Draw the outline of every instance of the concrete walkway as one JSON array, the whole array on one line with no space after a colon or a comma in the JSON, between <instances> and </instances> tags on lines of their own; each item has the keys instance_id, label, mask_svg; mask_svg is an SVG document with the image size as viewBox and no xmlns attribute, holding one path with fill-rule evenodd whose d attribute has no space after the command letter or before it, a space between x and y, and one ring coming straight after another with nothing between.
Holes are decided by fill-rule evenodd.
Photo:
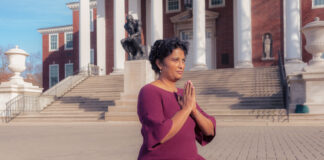
<instances>
[{"instance_id":1,"label":"concrete walkway","mask_svg":"<svg viewBox=\"0 0 324 160\"><path fill-rule=\"evenodd\" d=\"M140 133L140 125L137 123L106 122L104 123L82 123L60 124L52 124L44 123L37 124L25 123L0 124L0 159L15 160L129 160L136 159L142 140ZM232 160L241 159L252 160L273 159L282 160L287 159L302 160L306 159L313 160L320 160L324 159L324 127L292 127L273 126L269 127L217 127L217 135L211 143L204 147L199 147L199 153L209 160Z\"/></svg>"}]
</instances>

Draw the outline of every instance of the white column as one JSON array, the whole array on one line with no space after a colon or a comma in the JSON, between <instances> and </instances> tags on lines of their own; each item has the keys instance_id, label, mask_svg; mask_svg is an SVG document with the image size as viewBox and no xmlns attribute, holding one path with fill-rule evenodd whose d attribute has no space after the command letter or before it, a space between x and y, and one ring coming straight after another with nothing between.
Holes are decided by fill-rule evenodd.
<instances>
[{"instance_id":1,"label":"white column","mask_svg":"<svg viewBox=\"0 0 324 160\"><path fill-rule=\"evenodd\" d=\"M121 40L125 38L125 31L124 27L125 21L125 0L114 0L114 69L113 74L123 74L125 59L125 51L122 46L121 44Z\"/></svg>"},{"instance_id":2,"label":"white column","mask_svg":"<svg viewBox=\"0 0 324 160\"><path fill-rule=\"evenodd\" d=\"M294 72L300 72L306 65L306 63L303 63L302 58L302 46L301 35L300 31L301 25L300 0L287 0L289 1L284 1L284 33L284 45L285 61L286 61L285 65L287 74L290 74Z\"/></svg>"},{"instance_id":3,"label":"white column","mask_svg":"<svg viewBox=\"0 0 324 160\"><path fill-rule=\"evenodd\" d=\"M252 40L251 13L251 0L234 0L234 56L235 68L251 68L253 67L252 60Z\"/></svg>"},{"instance_id":4,"label":"white column","mask_svg":"<svg viewBox=\"0 0 324 160\"><path fill-rule=\"evenodd\" d=\"M151 45L153 45L155 41L159 39L163 39L163 0L151 0L151 20Z\"/></svg>"},{"instance_id":5,"label":"white column","mask_svg":"<svg viewBox=\"0 0 324 160\"><path fill-rule=\"evenodd\" d=\"M141 0L129 0L128 5L128 14L132 15L134 19L142 20L141 19Z\"/></svg>"},{"instance_id":6,"label":"white column","mask_svg":"<svg viewBox=\"0 0 324 160\"><path fill-rule=\"evenodd\" d=\"M193 0L193 68L190 70L207 70L208 68L206 62L206 35L205 16L205 1L197 0Z\"/></svg>"},{"instance_id":7,"label":"white column","mask_svg":"<svg viewBox=\"0 0 324 160\"><path fill-rule=\"evenodd\" d=\"M87 71L88 69L88 64L90 64L90 7L89 0L80 0L79 20L79 69L82 73L82 71Z\"/></svg>"},{"instance_id":8,"label":"white column","mask_svg":"<svg viewBox=\"0 0 324 160\"><path fill-rule=\"evenodd\" d=\"M151 33L151 0L146 0L145 11L146 9L146 16L145 14L146 22L146 33L145 37L146 39L145 46L146 44L145 52L149 54L151 47L152 43L151 36L152 38Z\"/></svg>"},{"instance_id":9,"label":"white column","mask_svg":"<svg viewBox=\"0 0 324 160\"><path fill-rule=\"evenodd\" d=\"M105 0L97 0L97 64L100 69L99 75L106 75L106 31L105 12Z\"/></svg>"},{"instance_id":10,"label":"white column","mask_svg":"<svg viewBox=\"0 0 324 160\"><path fill-rule=\"evenodd\" d=\"M286 60L289 61L301 61L301 41L300 24L301 26L300 17L300 0L291 0L287 1L284 1L285 15L285 46Z\"/></svg>"}]
</instances>

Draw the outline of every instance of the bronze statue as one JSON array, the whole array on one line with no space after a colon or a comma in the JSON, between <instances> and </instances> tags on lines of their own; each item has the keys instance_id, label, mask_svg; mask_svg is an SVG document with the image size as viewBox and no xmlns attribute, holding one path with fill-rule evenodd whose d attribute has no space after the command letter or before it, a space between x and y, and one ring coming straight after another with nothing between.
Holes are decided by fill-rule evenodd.
<instances>
[{"instance_id":1,"label":"bronze statue","mask_svg":"<svg viewBox=\"0 0 324 160\"><path fill-rule=\"evenodd\" d=\"M140 20L134 20L133 16L132 15L128 15L126 18L127 21L125 25L124 26L125 29L128 33L128 37L124 39L121 40L121 43L123 47L128 54L129 55L128 59L131 60L135 60L143 58L144 54L144 50L142 45L141 42L141 25L139 21Z\"/></svg>"}]
</instances>

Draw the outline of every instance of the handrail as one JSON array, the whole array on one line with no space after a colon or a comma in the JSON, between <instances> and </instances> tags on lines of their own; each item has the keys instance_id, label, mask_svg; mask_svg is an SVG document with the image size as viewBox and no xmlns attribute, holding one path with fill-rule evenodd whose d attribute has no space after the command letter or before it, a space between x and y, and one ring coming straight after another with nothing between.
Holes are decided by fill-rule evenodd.
<instances>
[{"instance_id":1,"label":"handrail","mask_svg":"<svg viewBox=\"0 0 324 160\"><path fill-rule=\"evenodd\" d=\"M284 56L280 51L279 49L278 52L278 63L280 75L280 79L283 92L283 94L284 106L285 106L288 119L289 122L289 114L290 110L289 105L289 85L288 87L286 72L284 64Z\"/></svg>"},{"instance_id":2,"label":"handrail","mask_svg":"<svg viewBox=\"0 0 324 160\"><path fill-rule=\"evenodd\" d=\"M80 70L74 72L72 76L69 76L64 79L40 95L36 96L24 95L19 95L15 97L6 103L5 118L5 122L9 122L17 116L24 112L39 112L43 110L44 108L55 100L55 98L63 96L65 93L74 87L87 78L94 75L98 75L99 73L99 67L92 64L87 65L89 66L84 67Z\"/></svg>"},{"instance_id":3,"label":"handrail","mask_svg":"<svg viewBox=\"0 0 324 160\"><path fill-rule=\"evenodd\" d=\"M5 122L9 122L17 116L23 112L37 112L41 111L41 109L38 96L19 95L17 96L6 103L5 118Z\"/></svg>"},{"instance_id":4,"label":"handrail","mask_svg":"<svg viewBox=\"0 0 324 160\"><path fill-rule=\"evenodd\" d=\"M60 97L64 95L64 94L80 82L84 80L88 77L94 75L98 75L99 73L99 67L91 64L90 63L87 67L83 67L83 68L87 68L86 70L84 69L79 70L73 73L74 74L63 79L63 80L56 84L41 95Z\"/></svg>"}]
</instances>

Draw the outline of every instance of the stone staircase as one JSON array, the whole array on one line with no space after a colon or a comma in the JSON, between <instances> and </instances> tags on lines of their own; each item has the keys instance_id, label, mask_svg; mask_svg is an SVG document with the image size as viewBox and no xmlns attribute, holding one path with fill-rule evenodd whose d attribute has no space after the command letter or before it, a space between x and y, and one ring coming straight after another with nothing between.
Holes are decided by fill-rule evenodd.
<instances>
[{"instance_id":1,"label":"stone staircase","mask_svg":"<svg viewBox=\"0 0 324 160\"><path fill-rule=\"evenodd\" d=\"M104 121L104 116L107 111L108 107L114 105L114 101L119 99L120 94L123 90L123 76L117 75L111 75L109 76L93 76L88 78L72 89L63 96L55 101L41 112L39 113L25 113L15 118L12 122L91 122Z\"/></svg>"},{"instance_id":2,"label":"stone staircase","mask_svg":"<svg viewBox=\"0 0 324 160\"><path fill-rule=\"evenodd\" d=\"M277 67L260 67L262 68L240 69L223 69L203 71L191 71L185 72L182 79L176 83L178 88L183 88L186 81L191 80L195 86L197 95L197 101L203 110L209 114L216 117L217 123L238 122L248 121L251 122L282 122L287 120L286 111L283 104L283 96L280 84L278 69ZM107 120L118 121L130 121L137 120L136 107L126 107L128 106L123 104L119 107L113 107L109 108L108 116ZM130 106L136 105L136 101L131 104L127 104Z\"/></svg>"},{"instance_id":3,"label":"stone staircase","mask_svg":"<svg viewBox=\"0 0 324 160\"><path fill-rule=\"evenodd\" d=\"M286 111L284 108L283 98L283 94L280 83L278 67L258 67L260 68L240 69L226 69L203 71L205 72L194 71L185 73L182 80L177 83L177 87L183 87L183 85L187 80L191 80L196 87L197 101L203 110L209 114L216 117L218 124L237 122L257 122L283 122L287 120Z\"/></svg>"},{"instance_id":4,"label":"stone staircase","mask_svg":"<svg viewBox=\"0 0 324 160\"><path fill-rule=\"evenodd\" d=\"M184 83L188 80L191 80L195 86L197 95L197 101L203 110L216 118L218 125L288 125L288 119L283 102L283 95L280 84L278 67L258 67L260 68L238 69L222 69L202 71L191 71L185 72L183 77L177 84L177 88L183 88ZM62 97L58 99L39 113L25 113L15 118L12 122L85 122L112 121L138 121L136 107L137 102L135 97L129 97L129 100L120 100L120 95L123 91L123 76L113 75L109 76L96 76L90 77L79 84L69 91ZM297 125L299 124L318 123L324 125L324 115L302 114L290 114L289 122Z\"/></svg>"}]
</instances>

